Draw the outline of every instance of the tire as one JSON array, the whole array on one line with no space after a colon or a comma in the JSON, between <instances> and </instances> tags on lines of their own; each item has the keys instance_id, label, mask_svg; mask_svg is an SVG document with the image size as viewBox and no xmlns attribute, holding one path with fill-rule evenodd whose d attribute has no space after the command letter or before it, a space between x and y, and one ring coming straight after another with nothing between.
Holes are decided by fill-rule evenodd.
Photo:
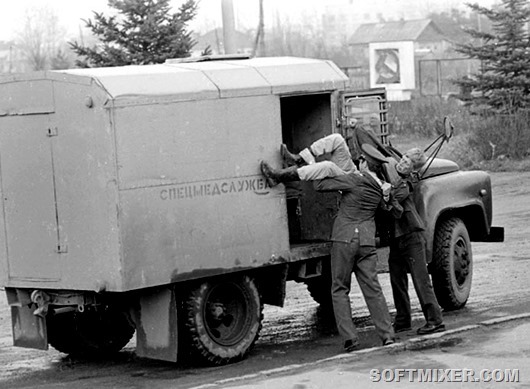
<instances>
[{"instance_id":1,"label":"tire","mask_svg":"<svg viewBox=\"0 0 530 389\"><path fill-rule=\"evenodd\" d=\"M48 342L57 350L66 354L91 356L92 355L105 355L118 352L129 342L134 333L135 329L127 313L120 311L109 309L100 311L88 310L84 312L79 312L75 311L58 314L49 313L47 317L47 326Z\"/></svg>"},{"instance_id":2,"label":"tire","mask_svg":"<svg viewBox=\"0 0 530 389\"><path fill-rule=\"evenodd\" d=\"M467 302L471 289L473 265L471 244L468 232L465 225L461 219L457 218L450 218L440 223L436 230L434 240L432 270L433 286L438 302L445 311L456 310L462 308Z\"/></svg>"},{"instance_id":3,"label":"tire","mask_svg":"<svg viewBox=\"0 0 530 389\"><path fill-rule=\"evenodd\" d=\"M221 365L231 363L243 359L250 351L258 338L262 323L262 306L258 290L253 280L247 276L204 282L194 289L190 294L184 304L185 315L186 349L200 362L210 365Z\"/></svg>"}]
</instances>

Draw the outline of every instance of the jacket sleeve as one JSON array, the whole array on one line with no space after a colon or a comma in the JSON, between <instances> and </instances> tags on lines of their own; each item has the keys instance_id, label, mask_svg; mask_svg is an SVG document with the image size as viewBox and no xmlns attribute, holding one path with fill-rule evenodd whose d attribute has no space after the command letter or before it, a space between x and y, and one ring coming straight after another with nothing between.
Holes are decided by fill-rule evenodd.
<instances>
[{"instance_id":1,"label":"jacket sleeve","mask_svg":"<svg viewBox=\"0 0 530 389\"><path fill-rule=\"evenodd\" d=\"M393 184L392 192L391 194L393 199L399 203L401 203L410 195L412 191L410 186L407 181L402 179L402 180L398 181L394 186Z\"/></svg>"},{"instance_id":2,"label":"jacket sleeve","mask_svg":"<svg viewBox=\"0 0 530 389\"><path fill-rule=\"evenodd\" d=\"M317 191L325 192L330 191L349 191L353 190L356 186L356 182L352 173L332 178L327 178L319 180L314 181L314 186Z\"/></svg>"}]
</instances>

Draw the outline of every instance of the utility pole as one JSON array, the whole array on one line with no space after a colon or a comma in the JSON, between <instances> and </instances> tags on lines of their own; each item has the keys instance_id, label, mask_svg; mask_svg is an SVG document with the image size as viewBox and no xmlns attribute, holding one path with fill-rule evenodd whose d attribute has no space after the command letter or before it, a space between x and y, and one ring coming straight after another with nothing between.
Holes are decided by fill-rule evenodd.
<instances>
[{"instance_id":1,"label":"utility pole","mask_svg":"<svg viewBox=\"0 0 530 389\"><path fill-rule=\"evenodd\" d=\"M224 51L225 55L226 54L236 53L235 42L235 22L233 4L232 0L222 0L222 11L223 29Z\"/></svg>"},{"instance_id":2,"label":"utility pole","mask_svg":"<svg viewBox=\"0 0 530 389\"><path fill-rule=\"evenodd\" d=\"M264 30L264 15L263 0L259 0L259 22L257 31L254 44L253 52L252 57L256 56L258 53L262 56L265 56Z\"/></svg>"}]
</instances>

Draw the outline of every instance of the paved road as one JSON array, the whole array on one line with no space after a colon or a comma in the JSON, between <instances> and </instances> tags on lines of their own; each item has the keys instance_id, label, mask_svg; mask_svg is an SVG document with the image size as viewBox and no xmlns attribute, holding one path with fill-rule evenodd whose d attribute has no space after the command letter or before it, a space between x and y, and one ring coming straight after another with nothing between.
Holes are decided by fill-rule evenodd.
<instances>
[{"instance_id":1,"label":"paved road","mask_svg":"<svg viewBox=\"0 0 530 389\"><path fill-rule=\"evenodd\" d=\"M457 331L426 337L387 348L372 349L352 354L345 354L315 363L241 378L237 380L218 381L216 385L203 385L195 389L218 388L245 389L330 389L359 387L366 388L414 388L418 387L483 388L530 388L530 313L522 318L474 326Z\"/></svg>"},{"instance_id":2,"label":"paved road","mask_svg":"<svg viewBox=\"0 0 530 389\"><path fill-rule=\"evenodd\" d=\"M11 347L10 318L4 294L0 297L0 388L42 388L71 387L75 382L76 389L91 388L187 388L214 384L218 381L294 364L311 363L328 358L336 357L340 350L340 340L326 326L304 285L289 283L285 308L266 307L264 325L261 336L254 350L246 360L234 365L217 368L200 368L145 360L135 357L134 344L130 343L118 356L108 360L89 361L72 359L53 350L42 351ZM506 230L506 242L499 244L474 244L474 278L471 296L465 308L459 311L445 314L445 320L449 330L475 324L482 321L530 312L530 224L530 199L526 188L530 188L530 172L524 173L497 173L492 175L494 194L494 224L504 226ZM364 347L372 347L378 343L368 322L368 313L358 290L352 290L352 297L355 317L362 330ZM383 274L381 278L385 294L391 302L388 274ZM417 326L421 317L417 299L413 298ZM401 340L410 339L405 334Z\"/></svg>"}]
</instances>

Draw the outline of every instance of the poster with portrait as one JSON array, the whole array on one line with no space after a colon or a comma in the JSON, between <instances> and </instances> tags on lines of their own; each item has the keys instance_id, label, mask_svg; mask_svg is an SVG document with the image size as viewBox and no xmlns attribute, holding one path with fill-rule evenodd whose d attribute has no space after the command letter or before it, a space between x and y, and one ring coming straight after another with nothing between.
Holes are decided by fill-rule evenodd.
<instances>
[{"instance_id":1,"label":"poster with portrait","mask_svg":"<svg viewBox=\"0 0 530 389\"><path fill-rule=\"evenodd\" d=\"M399 49L395 48L387 48L383 49L375 49L375 70L376 84L393 84L400 83L400 66Z\"/></svg>"},{"instance_id":2,"label":"poster with portrait","mask_svg":"<svg viewBox=\"0 0 530 389\"><path fill-rule=\"evenodd\" d=\"M413 42L379 42L369 44L370 68L370 83L371 87L385 87L389 96L395 96L398 100L400 95L405 99L415 87L414 47Z\"/></svg>"}]
</instances>

